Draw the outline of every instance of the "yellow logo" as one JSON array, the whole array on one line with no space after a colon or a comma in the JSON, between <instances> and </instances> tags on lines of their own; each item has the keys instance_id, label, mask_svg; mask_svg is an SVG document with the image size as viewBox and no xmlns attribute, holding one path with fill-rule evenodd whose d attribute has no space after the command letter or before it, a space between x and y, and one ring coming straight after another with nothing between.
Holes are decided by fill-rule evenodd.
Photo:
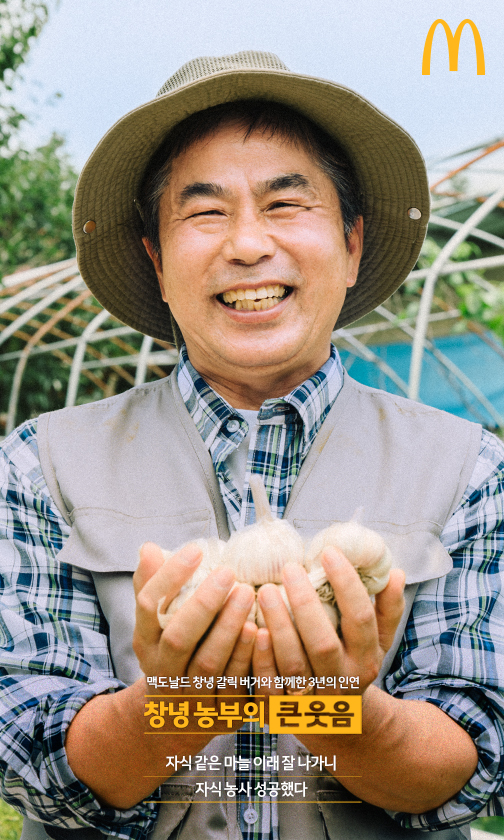
<instances>
[{"instance_id":1,"label":"yellow logo","mask_svg":"<svg viewBox=\"0 0 504 840\"><path fill-rule=\"evenodd\" d=\"M427 35L424 48L422 64L422 75L430 75L430 67L433 37L438 24L442 25L445 31L448 46L449 58L449 67L450 71L458 71L458 59L461 35L465 25L469 24L472 29L476 52L477 75L485 75L485 62L482 42L477 28L473 21L469 19L463 20L458 26L454 35L446 22L442 19L438 19L431 26Z\"/></svg>"}]
</instances>

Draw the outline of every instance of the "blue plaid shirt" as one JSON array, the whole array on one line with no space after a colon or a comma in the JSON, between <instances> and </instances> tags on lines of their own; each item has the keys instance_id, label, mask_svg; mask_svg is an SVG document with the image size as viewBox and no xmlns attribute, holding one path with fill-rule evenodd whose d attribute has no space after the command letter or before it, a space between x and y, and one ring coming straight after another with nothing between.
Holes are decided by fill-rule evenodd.
<instances>
[{"instance_id":1,"label":"blue plaid shirt","mask_svg":"<svg viewBox=\"0 0 504 840\"><path fill-rule=\"evenodd\" d=\"M69 769L64 750L64 734L75 713L94 695L124 687L114 676L108 648L107 626L100 611L90 574L58 562L57 556L70 532L49 495L38 459L35 421L27 421L6 440L0 453L0 573L2 577L0 732L0 772L3 799L28 815L68 829L89 825L120 839L144 840L156 817L156 806L141 803L127 812L103 807ZM442 532L441 540L453 558L454 568L446 577L420 585L393 670L387 677L386 690L398 697L424 699L437 705L472 735L480 760L474 775L455 797L440 808L422 815L392 814L404 827L439 829L448 823L461 824L478 815L504 815L504 607L499 597L503 576L498 564L504 548L504 446L486 431L474 472L459 505ZM275 511L281 516L304 458L341 385L341 369L336 352L316 375L282 399L264 402L250 447L247 471L263 475ZM245 420L209 388L182 356L178 379L187 407L212 455L230 523L235 527L253 517L249 490L242 506L240 488L234 487L224 462L246 433ZM274 814L256 827L255 838L270 837ZM238 429L226 425L231 416L239 421Z\"/></svg>"}]
</instances>

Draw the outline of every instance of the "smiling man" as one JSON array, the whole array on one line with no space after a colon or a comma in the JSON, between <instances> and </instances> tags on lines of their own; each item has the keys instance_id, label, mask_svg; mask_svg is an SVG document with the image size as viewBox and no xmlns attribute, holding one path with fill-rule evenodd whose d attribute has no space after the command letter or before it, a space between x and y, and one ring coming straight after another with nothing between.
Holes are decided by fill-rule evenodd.
<instances>
[{"instance_id":1,"label":"smiling man","mask_svg":"<svg viewBox=\"0 0 504 840\"><path fill-rule=\"evenodd\" d=\"M423 160L410 136L357 94L334 83L291 73L274 55L252 52L191 62L169 79L155 99L121 119L100 142L81 175L74 210L74 229L82 275L101 302L120 319L147 334L179 344L180 362L170 377L105 401L42 416L21 426L3 445L2 462L3 681L0 699L2 796L27 814L22 840L124 838L162 840L200 837L266 840L411 838L434 829L443 840L470 838L469 822L478 814L503 814L503 620L499 558L504 546L504 453L501 443L474 424L353 382L344 371L331 340L332 331L368 313L396 289L416 262L426 228L429 197ZM259 629L248 619L256 593L225 567L209 574L162 630L158 618L201 564L200 537L222 537L254 521L250 476L261 476L274 514L287 518L304 538L363 507L365 523L383 535L395 559L389 583L373 604L352 565L338 549L326 549L322 559L342 616L336 633L302 567L287 563L282 574L295 622L272 584L260 586L257 597L267 625ZM214 728L186 737L173 727L160 738L145 735L145 694L162 694L146 678L229 678L237 696L245 693L240 677L269 678L277 694L279 677L357 677L364 711L362 736L277 736L257 727ZM173 763L201 753L221 768L236 796L214 800L199 793L200 773ZM305 801L294 803L287 786L297 771L306 787ZM329 773L308 760L309 754L337 757ZM256 794L262 784L279 791L278 797ZM207 705L218 702L209 689L200 692ZM166 563L160 546L175 552Z\"/></svg>"},{"instance_id":2,"label":"smiling man","mask_svg":"<svg viewBox=\"0 0 504 840\"><path fill-rule=\"evenodd\" d=\"M225 107L220 118L231 120L179 154L159 206L159 246L144 238L144 244L154 264L163 297L183 335L191 363L211 386L235 407L258 410L267 397L283 396L316 372L328 360L331 335L343 305L347 288L355 284L362 247L362 216L356 219L346 238L337 192L333 183L295 138L268 135L259 128L244 140L244 129Z\"/></svg>"}]
</instances>

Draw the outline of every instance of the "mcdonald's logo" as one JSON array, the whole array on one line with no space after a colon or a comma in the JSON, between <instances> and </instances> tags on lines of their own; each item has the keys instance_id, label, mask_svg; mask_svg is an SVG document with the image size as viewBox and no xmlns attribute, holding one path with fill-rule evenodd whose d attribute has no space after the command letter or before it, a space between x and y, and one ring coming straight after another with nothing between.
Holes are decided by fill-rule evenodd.
<instances>
[{"instance_id":1,"label":"mcdonald's logo","mask_svg":"<svg viewBox=\"0 0 504 840\"><path fill-rule=\"evenodd\" d=\"M477 75L485 75L485 62L482 42L477 28L473 21L469 19L463 20L458 26L454 35L446 22L442 19L438 19L431 26L427 35L424 48L422 66L422 75L430 75L430 67L432 47L434 34L438 24L442 25L445 31L448 46L449 58L449 67L450 71L458 71L458 59L461 35L465 25L469 24L472 30L476 52Z\"/></svg>"}]
</instances>

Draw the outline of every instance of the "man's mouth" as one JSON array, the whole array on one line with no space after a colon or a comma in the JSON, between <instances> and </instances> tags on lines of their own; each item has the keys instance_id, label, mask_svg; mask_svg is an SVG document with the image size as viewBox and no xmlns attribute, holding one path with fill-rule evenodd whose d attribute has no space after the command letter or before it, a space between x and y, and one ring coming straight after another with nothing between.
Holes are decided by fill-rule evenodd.
<instances>
[{"instance_id":1,"label":"man's mouth","mask_svg":"<svg viewBox=\"0 0 504 840\"><path fill-rule=\"evenodd\" d=\"M217 296L220 301L230 308L237 310L253 310L257 311L271 309L292 292L292 289L283 285L278 284L265 286L255 289L240 289L230 290L222 294Z\"/></svg>"}]
</instances>

